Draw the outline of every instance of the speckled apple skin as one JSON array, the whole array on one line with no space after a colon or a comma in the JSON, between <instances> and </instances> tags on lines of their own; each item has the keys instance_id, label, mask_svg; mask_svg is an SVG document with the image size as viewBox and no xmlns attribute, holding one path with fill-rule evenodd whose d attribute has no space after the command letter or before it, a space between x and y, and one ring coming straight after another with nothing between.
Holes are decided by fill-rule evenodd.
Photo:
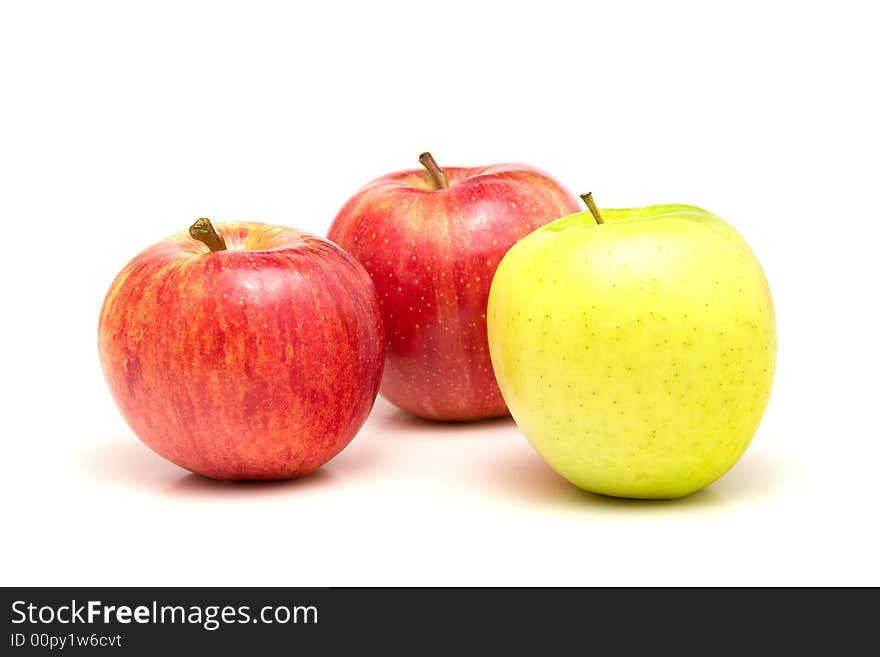
<instances>
[{"instance_id":1,"label":"speckled apple skin","mask_svg":"<svg viewBox=\"0 0 880 657\"><path fill-rule=\"evenodd\" d=\"M98 345L102 367L111 392L128 425L150 448L181 467L212 478L228 480L286 479L309 474L346 447L368 416L378 391L384 360L384 331L373 285L364 268L334 244L293 229L254 223L216 224L229 250L213 252L183 231L143 251L122 270L111 286L100 313Z\"/></svg>"},{"instance_id":2,"label":"speckled apple skin","mask_svg":"<svg viewBox=\"0 0 880 657\"><path fill-rule=\"evenodd\" d=\"M767 281L755 256L736 231L715 215L691 206L669 205L627 210L601 210L606 223L599 226L587 212L561 219L520 241L503 259L493 282L488 307L489 344L497 378L515 420L527 438L552 467L577 486L596 493L632 498L673 498L687 495L715 481L736 463L754 436L768 401L774 373L777 341L773 304Z\"/></svg>"},{"instance_id":3,"label":"speckled apple skin","mask_svg":"<svg viewBox=\"0 0 880 657\"><path fill-rule=\"evenodd\" d=\"M444 168L451 186L437 190L425 171L413 170L389 174L366 185L342 207L327 236L356 257L373 277L384 318L387 338L386 365L380 394L397 406L421 417L439 420L473 420L509 414L495 380L486 339L486 307L490 284L500 259L517 240L548 222L578 210L578 201L549 175L527 165L503 164L476 168Z\"/></svg>"}]
</instances>

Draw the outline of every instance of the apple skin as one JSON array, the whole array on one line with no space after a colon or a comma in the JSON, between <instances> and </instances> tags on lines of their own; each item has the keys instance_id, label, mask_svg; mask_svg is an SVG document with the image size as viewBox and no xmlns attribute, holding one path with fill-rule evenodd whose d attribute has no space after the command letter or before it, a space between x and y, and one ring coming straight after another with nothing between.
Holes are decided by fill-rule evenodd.
<instances>
[{"instance_id":1,"label":"apple skin","mask_svg":"<svg viewBox=\"0 0 880 657\"><path fill-rule=\"evenodd\" d=\"M226 480L262 480L295 478L310 473L336 455L350 442L371 411L380 383L384 357L384 329L371 278L356 261L330 242L294 229L257 223L216 224L229 249L213 252L183 231L149 247L124 267L111 286L101 309L98 334L101 364L113 398L133 431L153 450L179 466L208 477Z\"/></svg>"},{"instance_id":2,"label":"apple skin","mask_svg":"<svg viewBox=\"0 0 880 657\"><path fill-rule=\"evenodd\" d=\"M380 392L391 403L411 413L427 419L462 421L509 415L491 368L486 335L486 307L491 279L502 256L519 239L548 222L578 210L578 200L547 174L525 164L503 164L472 168L445 168L450 187L438 189L427 171L407 170L378 178L361 189L340 209L327 236L357 258L373 278L384 317L387 338L385 371Z\"/></svg>"},{"instance_id":3,"label":"apple skin","mask_svg":"<svg viewBox=\"0 0 880 657\"><path fill-rule=\"evenodd\" d=\"M580 213L552 223L520 241L501 261L492 285L488 307L489 346L496 376L514 419L533 446L555 470L578 487L605 495L635 498L676 498L695 492L721 477L742 455L756 431L769 398L774 373L777 342L773 303L765 276L754 254L734 229L712 213L687 205L663 205L637 209L601 210L605 223L599 226L589 213Z\"/></svg>"}]
</instances>

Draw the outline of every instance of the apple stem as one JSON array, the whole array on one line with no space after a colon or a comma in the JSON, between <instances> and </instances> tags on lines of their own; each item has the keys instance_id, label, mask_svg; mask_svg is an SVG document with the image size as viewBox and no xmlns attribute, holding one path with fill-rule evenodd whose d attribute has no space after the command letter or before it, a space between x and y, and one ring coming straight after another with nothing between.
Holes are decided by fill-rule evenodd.
<instances>
[{"instance_id":1,"label":"apple stem","mask_svg":"<svg viewBox=\"0 0 880 657\"><path fill-rule=\"evenodd\" d=\"M205 244L209 248L211 252L226 250L227 248L225 241L217 232L211 222L208 218L200 218L193 223L189 228L189 233L192 238Z\"/></svg>"},{"instance_id":2,"label":"apple stem","mask_svg":"<svg viewBox=\"0 0 880 657\"><path fill-rule=\"evenodd\" d=\"M430 152L424 152L419 157L419 161L427 170L431 178L437 189L445 189L449 187L448 179L446 173L437 164Z\"/></svg>"},{"instance_id":3,"label":"apple stem","mask_svg":"<svg viewBox=\"0 0 880 657\"><path fill-rule=\"evenodd\" d=\"M594 201L591 192L580 195L596 222L598 225L604 224L604 221L599 210Z\"/></svg>"}]
</instances>

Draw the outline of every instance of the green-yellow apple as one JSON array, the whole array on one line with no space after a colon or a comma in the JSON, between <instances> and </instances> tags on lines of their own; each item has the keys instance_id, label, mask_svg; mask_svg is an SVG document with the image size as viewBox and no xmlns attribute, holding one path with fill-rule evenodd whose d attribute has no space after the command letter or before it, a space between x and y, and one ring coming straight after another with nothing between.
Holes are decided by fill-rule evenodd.
<instances>
[{"instance_id":1,"label":"green-yellow apple","mask_svg":"<svg viewBox=\"0 0 880 657\"><path fill-rule=\"evenodd\" d=\"M583 195L591 211L567 216L534 231L514 246L501 261L490 288L487 323L491 359L502 394L516 422L534 447L554 469L578 487L606 495L637 498L673 498L690 494L715 481L736 463L754 436L770 395L776 359L776 328L772 298L762 268L748 245L732 227L710 212L688 205L660 205L635 209L597 209L590 195Z\"/></svg>"}]
</instances>

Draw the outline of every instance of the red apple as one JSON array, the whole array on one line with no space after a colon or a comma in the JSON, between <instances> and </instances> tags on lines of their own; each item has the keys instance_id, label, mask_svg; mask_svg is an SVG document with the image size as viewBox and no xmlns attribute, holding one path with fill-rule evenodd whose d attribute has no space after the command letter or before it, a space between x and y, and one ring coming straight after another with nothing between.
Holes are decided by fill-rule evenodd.
<instances>
[{"instance_id":1,"label":"red apple","mask_svg":"<svg viewBox=\"0 0 880 657\"><path fill-rule=\"evenodd\" d=\"M137 255L117 276L104 300L99 323L99 355L110 390L130 428L153 450L183 468L216 479L284 479L308 474L343 450L369 415L379 388L384 360L384 331L373 284L365 271L354 259L332 243L294 229L255 223L212 224L203 218L186 231L167 238Z\"/></svg>"},{"instance_id":2,"label":"red apple","mask_svg":"<svg viewBox=\"0 0 880 657\"><path fill-rule=\"evenodd\" d=\"M509 414L495 380L487 345L486 310L490 284L499 261L515 242L544 224L580 210L577 199L546 173L526 165L506 164L472 168L439 168L428 152L419 157L426 170L408 170L380 177L359 190L340 210L327 236L357 258L373 278L384 317L387 338L385 371L380 393L397 406L422 417L443 420L471 420Z\"/></svg>"}]
</instances>

